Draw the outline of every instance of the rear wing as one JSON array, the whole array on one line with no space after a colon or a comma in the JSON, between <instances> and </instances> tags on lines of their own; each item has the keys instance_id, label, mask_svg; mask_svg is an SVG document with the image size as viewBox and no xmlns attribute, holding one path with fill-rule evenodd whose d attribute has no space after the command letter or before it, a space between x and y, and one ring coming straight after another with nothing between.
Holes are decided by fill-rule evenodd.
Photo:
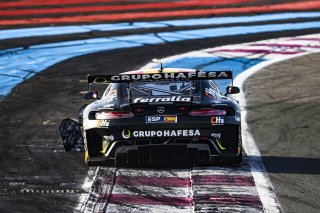
<instances>
[{"instance_id":1,"label":"rear wing","mask_svg":"<svg viewBox=\"0 0 320 213\"><path fill-rule=\"evenodd\" d=\"M232 71L196 71L194 72L163 72L159 73L141 74L130 74L108 75L88 75L88 84L95 83L99 84L118 83L144 82L161 81L172 81L195 80L200 80L215 79L213 80L232 79Z\"/></svg>"},{"instance_id":2,"label":"rear wing","mask_svg":"<svg viewBox=\"0 0 320 213\"><path fill-rule=\"evenodd\" d=\"M90 93L90 84L98 84L121 83L127 83L127 87L129 92L128 98L131 105L131 84L129 83L136 82L144 82L167 81L191 81L191 85L193 85L195 80L209 80L207 79L222 80L228 79L232 80L232 86L233 84L233 80L232 71L201 71L198 70L190 72L165 72L140 74L130 74L108 75L88 75L88 90ZM192 90L190 90L191 103L193 98L192 94Z\"/></svg>"}]
</instances>

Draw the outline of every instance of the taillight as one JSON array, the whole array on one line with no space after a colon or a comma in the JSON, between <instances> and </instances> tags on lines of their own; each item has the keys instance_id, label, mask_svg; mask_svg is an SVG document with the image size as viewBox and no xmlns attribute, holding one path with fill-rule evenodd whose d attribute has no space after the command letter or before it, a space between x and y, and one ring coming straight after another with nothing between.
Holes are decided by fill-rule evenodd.
<instances>
[{"instance_id":1,"label":"taillight","mask_svg":"<svg viewBox=\"0 0 320 213\"><path fill-rule=\"evenodd\" d=\"M189 114L189 115L194 116L208 116L223 115L227 115L227 110L223 109L199 109L195 110L192 110Z\"/></svg>"},{"instance_id":2,"label":"taillight","mask_svg":"<svg viewBox=\"0 0 320 213\"><path fill-rule=\"evenodd\" d=\"M136 108L134 109L136 113L140 113L144 112L144 109L142 108Z\"/></svg>"},{"instance_id":3,"label":"taillight","mask_svg":"<svg viewBox=\"0 0 320 213\"><path fill-rule=\"evenodd\" d=\"M126 118L130 118L134 116L134 114L130 112L114 111L110 112L96 112L95 115L95 119L117 119Z\"/></svg>"}]
</instances>

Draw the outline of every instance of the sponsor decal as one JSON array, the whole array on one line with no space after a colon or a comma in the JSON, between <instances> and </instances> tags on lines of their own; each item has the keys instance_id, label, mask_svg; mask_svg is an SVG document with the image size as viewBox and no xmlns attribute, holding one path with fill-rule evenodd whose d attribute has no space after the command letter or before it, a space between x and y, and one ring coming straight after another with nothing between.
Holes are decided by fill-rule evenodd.
<instances>
[{"instance_id":1,"label":"sponsor decal","mask_svg":"<svg viewBox=\"0 0 320 213\"><path fill-rule=\"evenodd\" d=\"M226 148L222 146L220 139L216 138L215 139L215 140L221 150L226 150Z\"/></svg>"},{"instance_id":2,"label":"sponsor decal","mask_svg":"<svg viewBox=\"0 0 320 213\"><path fill-rule=\"evenodd\" d=\"M108 127L109 125L109 121L107 120L102 120L98 121L98 126L103 127Z\"/></svg>"},{"instance_id":3,"label":"sponsor decal","mask_svg":"<svg viewBox=\"0 0 320 213\"><path fill-rule=\"evenodd\" d=\"M211 117L211 124L214 125L223 125L224 123L224 117L220 116L215 116Z\"/></svg>"},{"instance_id":4,"label":"sponsor decal","mask_svg":"<svg viewBox=\"0 0 320 213\"><path fill-rule=\"evenodd\" d=\"M235 121L240 122L240 117L236 116L235 117Z\"/></svg>"},{"instance_id":5,"label":"sponsor decal","mask_svg":"<svg viewBox=\"0 0 320 213\"><path fill-rule=\"evenodd\" d=\"M131 133L130 130L123 130L122 132L122 136L124 139L128 139L131 137Z\"/></svg>"},{"instance_id":6,"label":"sponsor decal","mask_svg":"<svg viewBox=\"0 0 320 213\"><path fill-rule=\"evenodd\" d=\"M185 80L192 79L190 80L205 79L228 79L232 78L232 74L231 71L219 71L211 72L198 71L194 72L190 72L170 73L165 73L143 74L125 74L110 76L104 76L104 77L106 81L119 82L130 82L139 80L142 81L146 81L173 80ZM110 78L110 80L108 79L106 78Z\"/></svg>"},{"instance_id":7,"label":"sponsor decal","mask_svg":"<svg viewBox=\"0 0 320 213\"><path fill-rule=\"evenodd\" d=\"M177 116L146 116L146 123L176 123L177 121Z\"/></svg>"},{"instance_id":8,"label":"sponsor decal","mask_svg":"<svg viewBox=\"0 0 320 213\"><path fill-rule=\"evenodd\" d=\"M137 131L133 131L132 133L132 137L136 138L155 137L187 137L200 136L200 131L197 129L193 130L193 129L189 130L148 130L144 131L144 130ZM124 136L124 132L123 135L124 139L125 138ZM128 138L127 136L126 140ZM130 135L129 136L130 138Z\"/></svg>"},{"instance_id":9,"label":"sponsor decal","mask_svg":"<svg viewBox=\"0 0 320 213\"><path fill-rule=\"evenodd\" d=\"M113 110L114 108L114 104L107 104L103 106L98 108L99 109L108 109Z\"/></svg>"},{"instance_id":10,"label":"sponsor decal","mask_svg":"<svg viewBox=\"0 0 320 213\"><path fill-rule=\"evenodd\" d=\"M216 104L221 104L222 102L218 100L213 100L213 103Z\"/></svg>"},{"instance_id":11,"label":"sponsor decal","mask_svg":"<svg viewBox=\"0 0 320 213\"><path fill-rule=\"evenodd\" d=\"M110 102L117 98L117 90L113 90L109 92L106 97L106 102Z\"/></svg>"},{"instance_id":12,"label":"sponsor decal","mask_svg":"<svg viewBox=\"0 0 320 213\"><path fill-rule=\"evenodd\" d=\"M205 95L209 97L216 98L217 98L216 92L211 88L205 88Z\"/></svg>"},{"instance_id":13,"label":"sponsor decal","mask_svg":"<svg viewBox=\"0 0 320 213\"><path fill-rule=\"evenodd\" d=\"M173 96L169 97L157 98L149 98L139 97L134 99L133 102L134 103L146 103L163 102L190 102L191 100L191 98L189 97Z\"/></svg>"},{"instance_id":14,"label":"sponsor decal","mask_svg":"<svg viewBox=\"0 0 320 213\"><path fill-rule=\"evenodd\" d=\"M221 133L211 133L211 137L220 139L221 137Z\"/></svg>"}]
</instances>

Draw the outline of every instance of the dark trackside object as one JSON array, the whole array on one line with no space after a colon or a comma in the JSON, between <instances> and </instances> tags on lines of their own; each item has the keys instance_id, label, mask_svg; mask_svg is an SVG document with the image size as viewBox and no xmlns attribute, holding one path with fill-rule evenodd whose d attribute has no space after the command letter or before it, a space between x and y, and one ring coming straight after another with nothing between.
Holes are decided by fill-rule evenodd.
<instances>
[{"instance_id":1,"label":"dark trackside object","mask_svg":"<svg viewBox=\"0 0 320 213\"><path fill-rule=\"evenodd\" d=\"M81 131L81 127L78 122L75 121L69 118L67 118L62 121L59 127L59 130L61 138L63 142L64 147L66 151L80 151L84 152L84 144L82 135Z\"/></svg>"}]
</instances>

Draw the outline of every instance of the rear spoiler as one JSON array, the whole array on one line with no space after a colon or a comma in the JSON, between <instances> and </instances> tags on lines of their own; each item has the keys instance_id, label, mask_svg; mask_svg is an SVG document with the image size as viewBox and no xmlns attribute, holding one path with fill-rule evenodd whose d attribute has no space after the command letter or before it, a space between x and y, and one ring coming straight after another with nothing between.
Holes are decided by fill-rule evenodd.
<instances>
[{"instance_id":1,"label":"rear spoiler","mask_svg":"<svg viewBox=\"0 0 320 213\"><path fill-rule=\"evenodd\" d=\"M108 75L88 75L88 84L95 83L99 84L118 83L142 82L163 81L171 81L194 80L201 80L212 79L216 80L231 79L232 81L232 71L196 71L194 72L165 72L161 73L141 74L130 74Z\"/></svg>"},{"instance_id":2,"label":"rear spoiler","mask_svg":"<svg viewBox=\"0 0 320 213\"><path fill-rule=\"evenodd\" d=\"M131 103L131 82L143 82L166 81L178 81L189 80L193 85L195 80L204 80L211 79L218 80L231 79L233 83L232 71L201 71L197 70L190 72L164 72L144 74L130 74L108 75L88 75L88 91L90 91L90 84L98 84L121 83L127 83L127 87L129 92L128 99L130 105ZM190 90L190 94L191 104L193 99L192 90Z\"/></svg>"}]
</instances>

